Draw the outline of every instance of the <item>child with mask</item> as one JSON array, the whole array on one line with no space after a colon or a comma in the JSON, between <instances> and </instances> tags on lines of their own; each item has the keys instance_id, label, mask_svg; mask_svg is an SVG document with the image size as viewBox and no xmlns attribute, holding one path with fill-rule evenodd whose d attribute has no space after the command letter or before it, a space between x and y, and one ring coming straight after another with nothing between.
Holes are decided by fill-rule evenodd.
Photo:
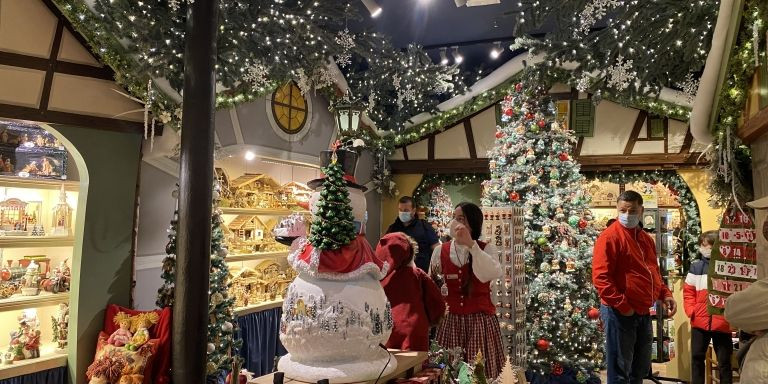
<instances>
[{"instance_id":1,"label":"child with mask","mask_svg":"<svg viewBox=\"0 0 768 384\"><path fill-rule=\"evenodd\" d=\"M461 347L465 351L464 359L471 362L480 350L486 360L485 371L486 377L490 380L499 376L506 360L502 345L499 323L496 317L496 309L490 297L490 282L500 277L502 273L493 245L479 241L483 222L483 213L477 205L466 202L457 205L449 229L452 240L444 243L433 251L430 267L430 274L437 280L444 281L441 291L448 305L448 312L438 328L436 340L439 345L445 348Z\"/></svg>"},{"instance_id":2,"label":"child with mask","mask_svg":"<svg viewBox=\"0 0 768 384\"><path fill-rule=\"evenodd\" d=\"M387 348L416 351L429 351L429 332L430 326L435 326L445 314L445 303L439 289L426 273L414 265L414 258L418 251L418 246L414 239L401 232L387 234L380 239L376 249L376 254L379 259L389 263L389 270L381 283L392 308L392 315L394 322L394 327L386 344Z\"/></svg>"},{"instance_id":3,"label":"child with mask","mask_svg":"<svg viewBox=\"0 0 768 384\"><path fill-rule=\"evenodd\" d=\"M717 357L720 381L724 384L732 383L731 357L733 350L733 345L731 337L731 326L722 315L712 315L707 312L709 263L712 249L718 237L718 231L709 231L702 234L699 244L700 259L695 261L691 265L685 281L684 290L684 309L691 322L691 328L692 384L703 384L705 377L705 355L711 339Z\"/></svg>"}]
</instances>

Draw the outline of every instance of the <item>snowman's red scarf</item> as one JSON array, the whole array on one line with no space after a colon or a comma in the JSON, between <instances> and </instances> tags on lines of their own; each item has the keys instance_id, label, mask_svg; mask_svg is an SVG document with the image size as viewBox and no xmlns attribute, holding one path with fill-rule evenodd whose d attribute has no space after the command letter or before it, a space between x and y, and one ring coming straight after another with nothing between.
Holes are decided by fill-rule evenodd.
<instances>
[{"instance_id":1,"label":"snowman's red scarf","mask_svg":"<svg viewBox=\"0 0 768 384\"><path fill-rule=\"evenodd\" d=\"M380 260L373 251L363 235L358 235L353 241L337 250L327 250L321 251L313 247L306 238L297 239L291 248L296 249L290 253L288 261L297 272L304 273L316 278L336 280L351 280L356 279L366 274L371 274L375 279L380 280L385 277L389 267L388 263Z\"/></svg>"}]
</instances>

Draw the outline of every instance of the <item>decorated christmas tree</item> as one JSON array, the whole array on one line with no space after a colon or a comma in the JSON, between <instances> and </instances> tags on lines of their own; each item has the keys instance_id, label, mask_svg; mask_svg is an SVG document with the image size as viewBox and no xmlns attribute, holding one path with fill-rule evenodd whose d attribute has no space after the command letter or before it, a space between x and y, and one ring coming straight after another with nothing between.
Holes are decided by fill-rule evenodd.
<instances>
[{"instance_id":1,"label":"decorated christmas tree","mask_svg":"<svg viewBox=\"0 0 768 384\"><path fill-rule=\"evenodd\" d=\"M427 216L427 220L434 228L437 233L439 238L442 238L448 234L448 225L452 218L454 208L451 199L446 190L442 185L438 185L431 190L429 194L429 210Z\"/></svg>"},{"instance_id":2,"label":"decorated christmas tree","mask_svg":"<svg viewBox=\"0 0 768 384\"><path fill-rule=\"evenodd\" d=\"M532 80L526 84L516 84L515 91L502 101L503 118L496 134L495 147L489 152L491 179L484 183L483 206L519 206L523 208L525 228L525 279L528 290L526 300L527 358L529 381L539 383L555 381L559 383L600 381L595 375L602 365L602 334L598 327L598 299L591 283L592 246L597 233L590 224L591 214L588 209L589 197L584 194L579 166L570 155L576 139L562 122L557 121L555 104L546 94L546 88Z\"/></svg>"},{"instance_id":3,"label":"decorated christmas tree","mask_svg":"<svg viewBox=\"0 0 768 384\"><path fill-rule=\"evenodd\" d=\"M223 244L224 237L221 226L223 223L221 213L218 209L220 187L217 183L214 187L210 268L209 295L209 312L207 358L207 366L208 382L223 382L227 373L240 371L240 362L239 351L242 341L238 338L237 322L234 313L234 301L228 294L229 269L225 259L227 255L227 251ZM176 240L178 225L178 206L168 232L169 241L166 247L167 255L163 262L161 278L165 281L158 291L158 298L156 304L160 307L172 306L173 302L175 282ZM178 197L178 191L174 191L174 197Z\"/></svg>"},{"instance_id":4,"label":"decorated christmas tree","mask_svg":"<svg viewBox=\"0 0 768 384\"><path fill-rule=\"evenodd\" d=\"M350 243L356 236L349 195L344 178L344 173L341 163L337 161L337 155L334 151L329 165L323 169L326 178L320 193L321 197L317 204L317 211L311 227L310 243L316 248L322 250L333 250L338 249L342 246Z\"/></svg>"}]
</instances>

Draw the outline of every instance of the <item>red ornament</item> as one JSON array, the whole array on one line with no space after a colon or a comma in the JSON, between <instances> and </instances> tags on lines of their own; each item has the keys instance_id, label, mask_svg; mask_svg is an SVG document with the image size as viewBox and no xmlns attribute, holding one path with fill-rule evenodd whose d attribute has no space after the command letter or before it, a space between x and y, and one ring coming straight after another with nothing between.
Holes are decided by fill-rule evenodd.
<instances>
[{"instance_id":1,"label":"red ornament","mask_svg":"<svg viewBox=\"0 0 768 384\"><path fill-rule=\"evenodd\" d=\"M564 152L561 152L558 157L561 161L565 161L569 160L570 157L568 153Z\"/></svg>"},{"instance_id":2,"label":"red ornament","mask_svg":"<svg viewBox=\"0 0 768 384\"><path fill-rule=\"evenodd\" d=\"M511 109L506 109L504 112L506 116L510 117L514 115L514 111L510 108Z\"/></svg>"},{"instance_id":3,"label":"red ornament","mask_svg":"<svg viewBox=\"0 0 768 384\"><path fill-rule=\"evenodd\" d=\"M510 193L508 197L509 197L509 200L515 202L519 201L520 197L518 193L513 191L513 192Z\"/></svg>"},{"instance_id":4,"label":"red ornament","mask_svg":"<svg viewBox=\"0 0 768 384\"><path fill-rule=\"evenodd\" d=\"M502 139L500 138L504 137L504 133L500 131L497 131L495 135L495 137L498 139Z\"/></svg>"},{"instance_id":5,"label":"red ornament","mask_svg":"<svg viewBox=\"0 0 768 384\"><path fill-rule=\"evenodd\" d=\"M526 114L526 119L528 120L532 120L534 119L534 115L533 113L530 113Z\"/></svg>"},{"instance_id":6,"label":"red ornament","mask_svg":"<svg viewBox=\"0 0 768 384\"><path fill-rule=\"evenodd\" d=\"M536 344L536 348L541 351L546 351L548 350L550 346L550 342L544 339L539 339Z\"/></svg>"},{"instance_id":7,"label":"red ornament","mask_svg":"<svg viewBox=\"0 0 768 384\"><path fill-rule=\"evenodd\" d=\"M587 314L589 319L593 320L597 320L599 318L600 314L599 310L596 308L590 308Z\"/></svg>"},{"instance_id":8,"label":"red ornament","mask_svg":"<svg viewBox=\"0 0 768 384\"><path fill-rule=\"evenodd\" d=\"M523 88L523 87L522 83L517 83L515 86L515 91L517 92L521 92Z\"/></svg>"},{"instance_id":9,"label":"red ornament","mask_svg":"<svg viewBox=\"0 0 768 384\"><path fill-rule=\"evenodd\" d=\"M538 120L538 125L540 128L544 128L546 126L546 122L544 120L540 120L539 122Z\"/></svg>"},{"instance_id":10,"label":"red ornament","mask_svg":"<svg viewBox=\"0 0 768 384\"><path fill-rule=\"evenodd\" d=\"M556 362L554 363L552 363L552 371L553 375L559 376L563 374L564 370L562 365Z\"/></svg>"},{"instance_id":11,"label":"red ornament","mask_svg":"<svg viewBox=\"0 0 768 384\"><path fill-rule=\"evenodd\" d=\"M588 225L588 222L584 219L580 219L578 223L578 227L581 229L585 229Z\"/></svg>"}]
</instances>

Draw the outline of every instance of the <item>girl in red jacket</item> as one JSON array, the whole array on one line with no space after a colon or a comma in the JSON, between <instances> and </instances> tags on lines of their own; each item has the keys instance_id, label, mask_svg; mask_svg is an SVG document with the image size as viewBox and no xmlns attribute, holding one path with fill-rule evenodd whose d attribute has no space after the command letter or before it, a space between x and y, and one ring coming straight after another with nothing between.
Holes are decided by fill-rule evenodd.
<instances>
[{"instance_id":1,"label":"girl in red jacket","mask_svg":"<svg viewBox=\"0 0 768 384\"><path fill-rule=\"evenodd\" d=\"M445 312L445 303L439 289L429 276L414 264L414 257L418 252L418 246L414 239L401 232L387 234L379 240L376 250L376 254L381 260L389 263L390 267L388 273L381 282L387 297L391 304L394 327L386 344L386 348L417 351L429 351L429 332L430 326L435 326L443 316Z\"/></svg>"},{"instance_id":2,"label":"girl in red jacket","mask_svg":"<svg viewBox=\"0 0 768 384\"><path fill-rule=\"evenodd\" d=\"M733 349L730 326L723 316L709 314L707 310L707 302L708 292L707 288L709 264L712 248L718 237L718 231L708 231L701 235L699 252L702 258L692 263L684 284L684 307L686 315L690 318L692 330L691 341L692 363L692 384L703 384L705 376L705 355L711 339L714 346L718 362L720 382L726 384L732 384L731 356Z\"/></svg>"}]
</instances>

